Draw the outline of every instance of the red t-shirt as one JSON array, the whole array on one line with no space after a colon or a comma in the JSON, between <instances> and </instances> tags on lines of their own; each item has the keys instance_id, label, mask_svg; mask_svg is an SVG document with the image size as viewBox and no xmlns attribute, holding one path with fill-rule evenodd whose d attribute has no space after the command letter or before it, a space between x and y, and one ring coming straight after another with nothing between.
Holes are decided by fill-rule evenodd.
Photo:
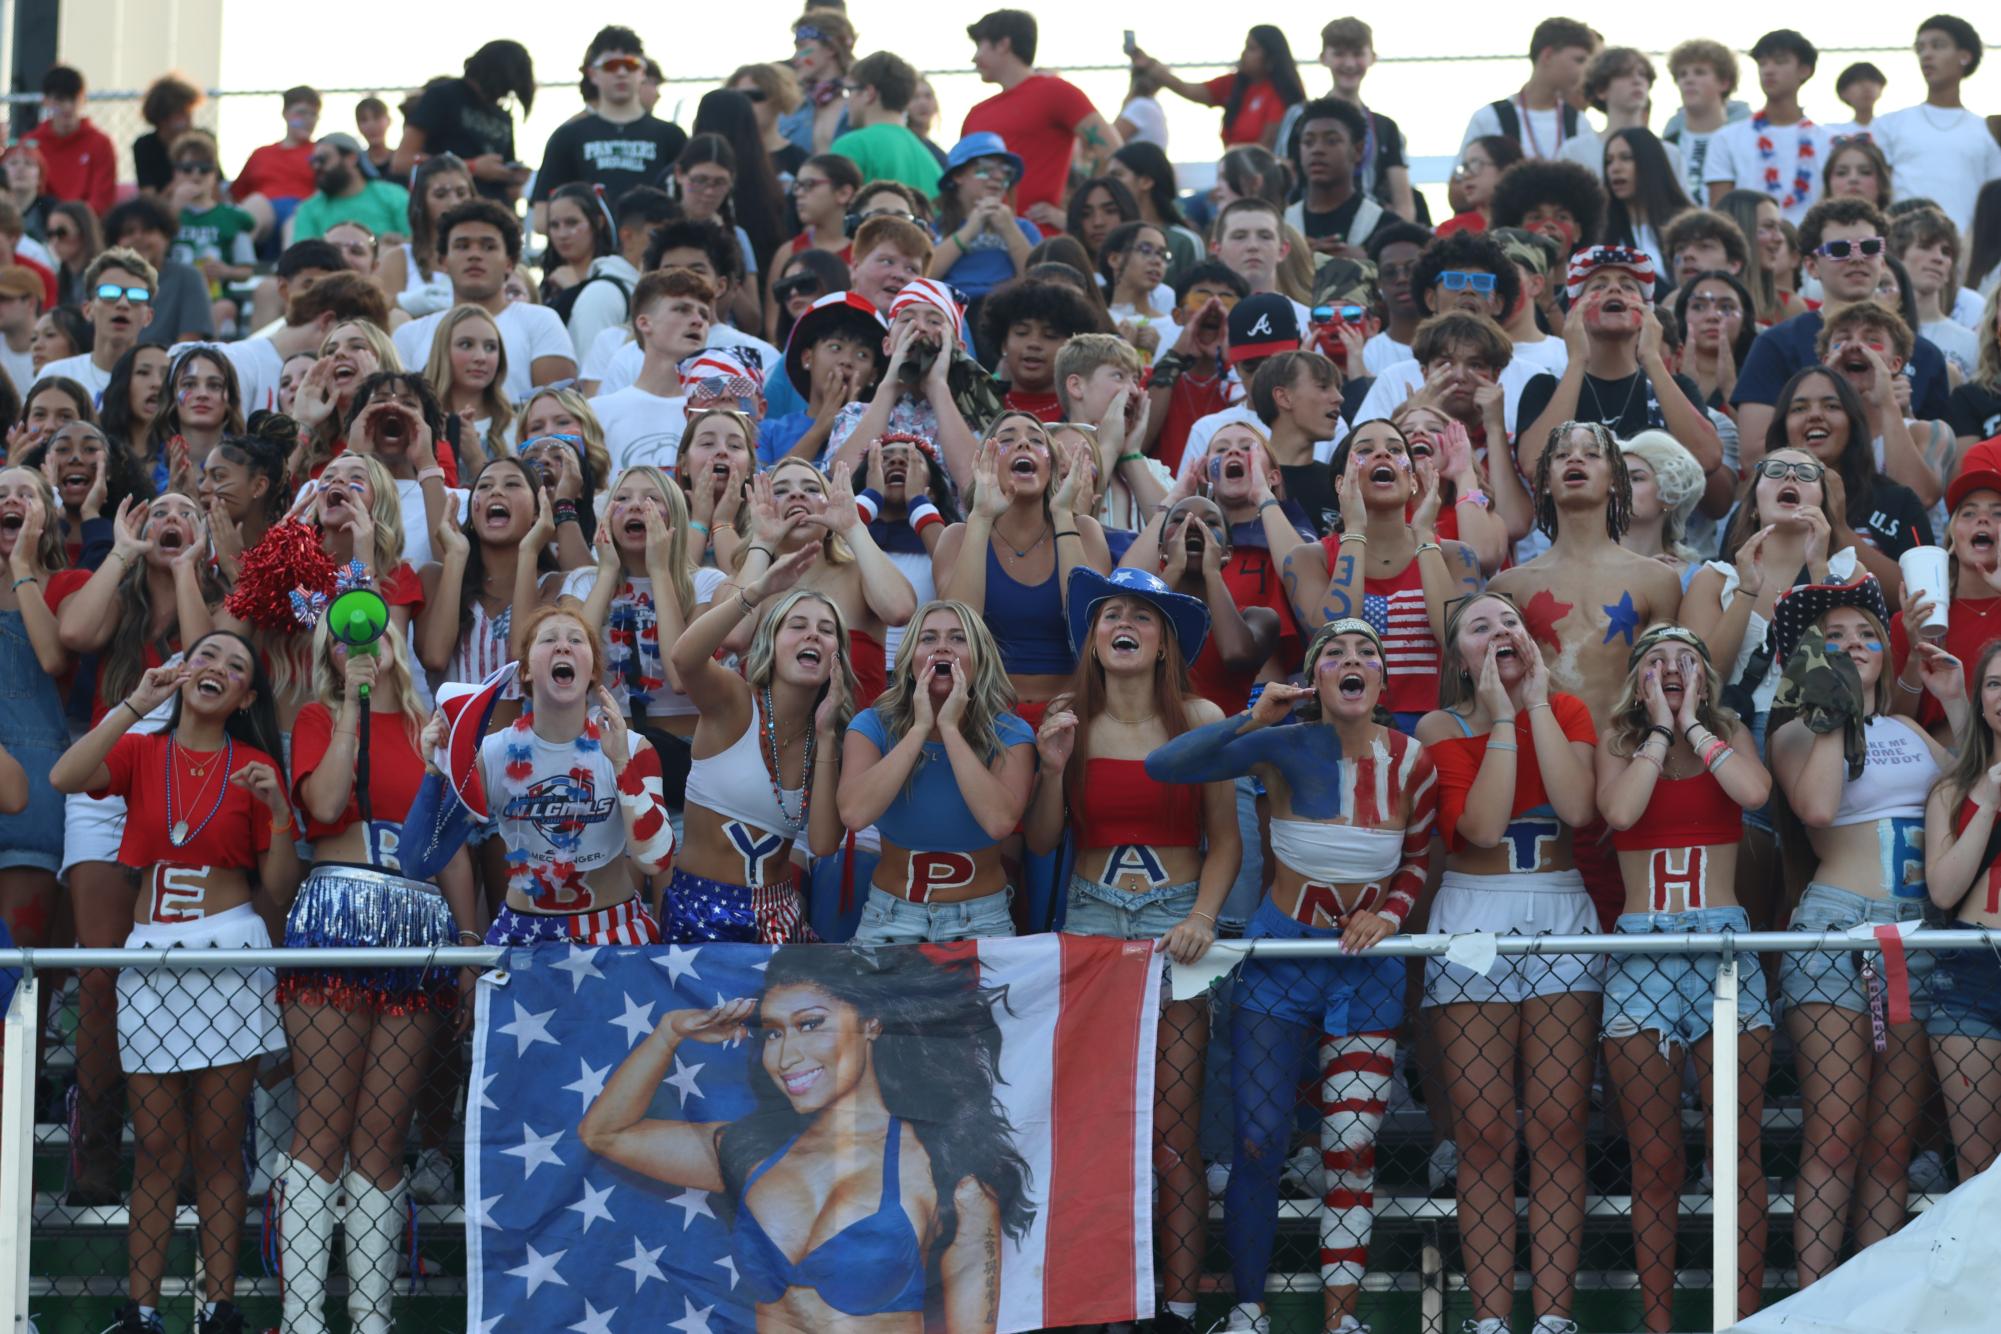
<instances>
[{"instance_id":1,"label":"red t-shirt","mask_svg":"<svg viewBox=\"0 0 2001 1334\"><path fill-rule=\"evenodd\" d=\"M1061 422L1066 418L1059 396L1054 392L1035 393L1010 389L1003 397L1003 408L1029 413L1048 425Z\"/></svg>"},{"instance_id":2,"label":"red t-shirt","mask_svg":"<svg viewBox=\"0 0 2001 1334\"><path fill-rule=\"evenodd\" d=\"M962 136L984 131L999 134L1009 150L1024 160L1024 175L1016 188L1016 212L1026 215L1033 204L1048 203L1062 207L1077 126L1096 112L1089 98L1076 87L1056 76L1034 75L971 108L963 121Z\"/></svg>"},{"instance_id":3,"label":"red t-shirt","mask_svg":"<svg viewBox=\"0 0 2001 1334\"><path fill-rule=\"evenodd\" d=\"M1485 216L1477 210L1467 210L1446 220L1436 228L1435 235L1440 237L1463 231L1474 233L1485 232L1488 224Z\"/></svg>"},{"instance_id":4,"label":"red t-shirt","mask_svg":"<svg viewBox=\"0 0 2001 1334\"><path fill-rule=\"evenodd\" d=\"M425 765L411 739L401 711L372 710L369 717L371 815L376 824L402 824L425 775ZM304 812L303 785L326 756L332 738L333 720L327 708L317 701L302 707L295 720L292 733L292 800ZM336 822L322 823L307 815L303 836L310 843L339 834L360 820L359 792L351 792L348 804Z\"/></svg>"},{"instance_id":5,"label":"red t-shirt","mask_svg":"<svg viewBox=\"0 0 2001 1334\"><path fill-rule=\"evenodd\" d=\"M1189 434L1196 421L1229 406L1229 377L1220 370L1206 380L1184 372L1174 383L1160 434L1156 439L1154 457L1172 474L1178 474Z\"/></svg>"},{"instance_id":6,"label":"red t-shirt","mask_svg":"<svg viewBox=\"0 0 2001 1334\"><path fill-rule=\"evenodd\" d=\"M250 869L271 843L271 811L245 788L228 782L231 774L256 761L268 765L283 778L283 767L260 749L236 742L225 766L223 751L193 752L181 747L181 761L174 765L173 822L185 821L193 833L186 845L176 848L170 842L166 778L172 734L127 732L117 740L105 762L111 778L105 787L89 792L92 798L124 797L128 812L120 847L120 862L135 869L155 865ZM215 757L203 778L192 778L185 760L201 761L206 755Z\"/></svg>"},{"instance_id":7,"label":"red t-shirt","mask_svg":"<svg viewBox=\"0 0 2001 1334\"><path fill-rule=\"evenodd\" d=\"M1949 603L1946 634L1942 642L1947 651L1960 660L1967 682L1969 698L1977 701L1979 692L1973 678L1981 651L1987 643L2001 635L2001 595L1976 598L1952 598ZM1893 659L1899 674L1904 670L1911 652L1910 637L1906 629L1903 611L1893 615L1890 625ZM1917 720L1927 731L1945 720L1945 711L1928 690L1921 695Z\"/></svg>"},{"instance_id":8,"label":"red t-shirt","mask_svg":"<svg viewBox=\"0 0 2001 1334\"><path fill-rule=\"evenodd\" d=\"M304 199L316 192L316 177L310 162L315 146L312 142L293 145L281 141L254 149L231 185L231 194L238 202L258 193L272 199Z\"/></svg>"},{"instance_id":9,"label":"red t-shirt","mask_svg":"<svg viewBox=\"0 0 2001 1334\"><path fill-rule=\"evenodd\" d=\"M48 577L45 597L52 613L59 614L61 605L88 582L94 572L88 569L72 568L54 572ZM168 656L181 649L177 634L167 642L168 654L161 654L159 642L150 640L144 643L142 653L143 668L148 669L164 665ZM102 692L102 655L96 662L97 678L93 683L91 722L93 728L117 701L105 702Z\"/></svg>"},{"instance_id":10,"label":"red t-shirt","mask_svg":"<svg viewBox=\"0 0 2001 1334\"><path fill-rule=\"evenodd\" d=\"M45 161L44 191L62 201L82 201L101 216L115 204L118 153L112 142L85 117L71 135L58 137L49 123L40 124L21 137L24 142L35 143Z\"/></svg>"},{"instance_id":11,"label":"red t-shirt","mask_svg":"<svg viewBox=\"0 0 2001 1334\"><path fill-rule=\"evenodd\" d=\"M421 580L406 561L399 564L387 575L376 580L376 589L390 607L408 607L413 617L420 613L425 604Z\"/></svg>"},{"instance_id":12,"label":"red t-shirt","mask_svg":"<svg viewBox=\"0 0 2001 1334\"><path fill-rule=\"evenodd\" d=\"M1225 120L1220 131L1225 147L1249 144L1261 144L1266 130L1279 124L1283 119L1287 109L1274 85L1267 80L1258 80L1248 85L1236 115ZM1212 106L1226 108L1239 75L1230 73L1211 79L1203 85Z\"/></svg>"},{"instance_id":13,"label":"red t-shirt","mask_svg":"<svg viewBox=\"0 0 2001 1334\"><path fill-rule=\"evenodd\" d=\"M1449 852L1460 852L1468 845L1455 830L1486 753L1489 733L1465 737L1452 737L1425 747L1437 770L1439 786L1438 832ZM1524 708L1516 715L1515 728L1518 749L1514 795L1510 809L1511 817L1524 815L1548 804L1531 733L1531 710ZM1585 704L1576 697L1552 691L1548 700L1567 740L1595 745L1598 736Z\"/></svg>"}]
</instances>

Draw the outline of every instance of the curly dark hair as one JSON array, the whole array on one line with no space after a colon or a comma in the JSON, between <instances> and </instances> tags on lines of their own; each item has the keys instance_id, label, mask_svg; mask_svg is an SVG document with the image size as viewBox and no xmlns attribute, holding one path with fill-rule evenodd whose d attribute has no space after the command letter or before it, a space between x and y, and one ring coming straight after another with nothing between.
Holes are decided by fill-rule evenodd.
<instances>
[{"instance_id":1,"label":"curly dark hair","mask_svg":"<svg viewBox=\"0 0 2001 1334\"><path fill-rule=\"evenodd\" d=\"M999 350L1013 324L1026 320L1041 320L1065 338L1081 333L1108 331L1086 297L1073 285L1041 278L1024 277L1001 286L986 297L981 308L981 332L985 345ZM1090 282L1088 271L1083 277Z\"/></svg>"},{"instance_id":2,"label":"curly dark hair","mask_svg":"<svg viewBox=\"0 0 2001 1334\"><path fill-rule=\"evenodd\" d=\"M1595 172L1571 161L1526 159L1508 168L1497 182L1490 203L1491 227L1521 226L1530 209L1542 204L1555 204L1569 211L1577 224L1576 246L1587 244L1601 233L1607 198Z\"/></svg>"},{"instance_id":3,"label":"curly dark hair","mask_svg":"<svg viewBox=\"0 0 2001 1334\"><path fill-rule=\"evenodd\" d=\"M1612 471L1612 487L1606 510L1606 525L1609 536L1616 542L1623 536L1631 522L1632 490L1623 452L1610 428L1602 423L1571 420L1554 427L1537 462L1532 485L1537 529L1554 540L1558 530L1557 507L1549 486L1553 460L1559 442L1574 430L1584 430L1593 435L1606 455Z\"/></svg>"},{"instance_id":4,"label":"curly dark hair","mask_svg":"<svg viewBox=\"0 0 2001 1334\"><path fill-rule=\"evenodd\" d=\"M247 469L252 476L265 478L268 484L263 504L264 518L275 523L289 508L294 495L288 476L289 459L298 444L299 427L295 420L281 413L261 409L253 413L242 433L226 433L212 453Z\"/></svg>"},{"instance_id":5,"label":"curly dark hair","mask_svg":"<svg viewBox=\"0 0 2001 1334\"><path fill-rule=\"evenodd\" d=\"M1003 1231L1019 1240L1033 1222L1032 1170L1013 1142L1016 1131L994 1090L1001 1082L1002 1035L995 1014L1008 1008L1007 988L981 986L975 960L939 960L922 951L853 947L774 951L764 974L764 995L787 986L811 986L881 1025L871 1058L884 1105L916 1133L928 1156L942 1224L926 1267L948 1248L956 1233L955 1193L960 1181L970 1178L995 1196ZM720 1130L717 1147L728 1194L740 1202L748 1174L804 1128L809 1119L798 1114L762 1068L762 1043L751 1041L744 1054L755 1110Z\"/></svg>"},{"instance_id":6,"label":"curly dark hair","mask_svg":"<svg viewBox=\"0 0 2001 1334\"><path fill-rule=\"evenodd\" d=\"M1443 272L1470 269L1492 273L1496 279L1495 294L1500 300L1499 318L1504 319L1514 310L1521 297L1520 273L1497 241L1483 233L1460 231L1438 238L1429 243L1417 259L1411 280L1411 291L1422 302L1423 294L1434 288Z\"/></svg>"},{"instance_id":7,"label":"curly dark hair","mask_svg":"<svg viewBox=\"0 0 2001 1334\"><path fill-rule=\"evenodd\" d=\"M421 415L435 442L444 442L446 425L444 412L434 389L420 371L377 371L365 379L356 389L346 419L342 425L343 437L351 439L355 424L362 411L385 389L407 389L419 402Z\"/></svg>"}]
</instances>

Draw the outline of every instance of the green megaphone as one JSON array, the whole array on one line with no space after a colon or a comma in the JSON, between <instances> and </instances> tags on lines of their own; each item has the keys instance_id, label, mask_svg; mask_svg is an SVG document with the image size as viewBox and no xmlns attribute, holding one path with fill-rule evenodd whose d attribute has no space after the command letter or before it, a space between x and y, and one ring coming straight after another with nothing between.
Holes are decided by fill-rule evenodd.
<instances>
[{"instance_id":1,"label":"green megaphone","mask_svg":"<svg viewBox=\"0 0 2001 1334\"><path fill-rule=\"evenodd\" d=\"M378 592L368 588L355 588L339 595L328 605L325 616L329 634L346 646L350 655L361 654L372 656L377 652L377 644L387 628L389 620L388 606ZM364 684L359 693L362 699L367 699L368 689Z\"/></svg>"}]
</instances>

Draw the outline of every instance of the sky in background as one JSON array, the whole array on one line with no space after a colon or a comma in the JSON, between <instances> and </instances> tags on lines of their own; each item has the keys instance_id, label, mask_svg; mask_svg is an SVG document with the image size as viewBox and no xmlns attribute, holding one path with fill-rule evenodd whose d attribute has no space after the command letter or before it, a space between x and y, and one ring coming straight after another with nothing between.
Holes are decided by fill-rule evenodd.
<instances>
[{"instance_id":1,"label":"sky in background","mask_svg":"<svg viewBox=\"0 0 2001 1334\"><path fill-rule=\"evenodd\" d=\"M674 80L663 96L660 112L688 123L701 92L740 64L789 56L791 23L803 6L790 0L733 0L725 6L643 6L599 0L486 0L476 5L409 4L385 24L301 23L299 8L260 0L224 0L223 88L273 88L303 81L327 88L375 87L395 106L398 92L440 74L456 74L465 55L490 38L513 37L530 47L543 83L571 77L591 36L605 22L631 25ZM1514 91L1526 76L1528 34L1544 10L1444 0L1371 16L1380 63L1365 85L1366 100L1400 121L1412 156L1452 155L1476 106ZM1243 21L1218 24L1219 5L1188 0L1158 0L1102 18L1037 8L1042 24L1037 64L1067 72L1110 119L1121 104L1127 81L1119 70L1085 71L1084 66L1118 64L1128 23L1142 48L1187 74L1212 75L1233 62L1250 22L1275 22L1289 35L1310 96L1327 91L1330 79L1317 63L1320 25L1350 10L1334 5L1264 0L1242 9ZM857 55L889 48L934 75L942 110L933 137L948 148L968 107L991 92L971 71L965 26L995 4L854 0L847 9L859 33ZM1883 111L1921 101L1924 91L1909 47L1923 9L1827 0L1793 19L1818 46L1861 49L1826 52L1803 98L1810 117L1829 123L1851 118L1834 96L1834 77L1849 61L1871 58L1890 76ZM1650 6L1571 0L1562 10L1600 29L1610 42L1661 52L1688 36L1713 36L1742 53L1772 21L1771 12L1713 0ZM239 161L253 146L279 137L279 108L272 99L224 99L217 111L226 160ZM1177 163L1212 159L1220 152L1219 113L1162 93L1169 117L1169 154ZM547 135L581 106L571 88L547 87L516 139L522 159L536 164ZM1976 112L2001 111L2001 60L1989 60L1967 86L1966 101ZM352 129L353 97L330 98L322 129ZM1656 100L1656 129L1678 105L1663 62ZM1757 103L1755 69L1744 59L1747 99Z\"/></svg>"}]
</instances>

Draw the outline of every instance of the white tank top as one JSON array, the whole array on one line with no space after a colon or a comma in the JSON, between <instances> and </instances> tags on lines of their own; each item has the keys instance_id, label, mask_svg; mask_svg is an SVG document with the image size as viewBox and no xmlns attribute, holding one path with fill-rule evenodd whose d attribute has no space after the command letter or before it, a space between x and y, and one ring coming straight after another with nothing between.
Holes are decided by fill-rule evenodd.
<instances>
[{"instance_id":1,"label":"white tank top","mask_svg":"<svg viewBox=\"0 0 2001 1334\"><path fill-rule=\"evenodd\" d=\"M1834 828L1896 818L1923 818L1928 793L1941 773L1926 741L1903 721L1878 715L1869 719L1865 732L1866 760L1860 777L1843 785Z\"/></svg>"},{"instance_id":2,"label":"white tank top","mask_svg":"<svg viewBox=\"0 0 2001 1334\"><path fill-rule=\"evenodd\" d=\"M781 811L762 749L759 705L753 702L750 721L738 739L723 751L707 759L694 759L687 778L685 803L698 805L724 818L796 840L804 831L804 825L791 820ZM803 809L802 790L786 789L784 793L786 808L796 811ZM816 744L825 744L827 738L820 738Z\"/></svg>"}]
</instances>

